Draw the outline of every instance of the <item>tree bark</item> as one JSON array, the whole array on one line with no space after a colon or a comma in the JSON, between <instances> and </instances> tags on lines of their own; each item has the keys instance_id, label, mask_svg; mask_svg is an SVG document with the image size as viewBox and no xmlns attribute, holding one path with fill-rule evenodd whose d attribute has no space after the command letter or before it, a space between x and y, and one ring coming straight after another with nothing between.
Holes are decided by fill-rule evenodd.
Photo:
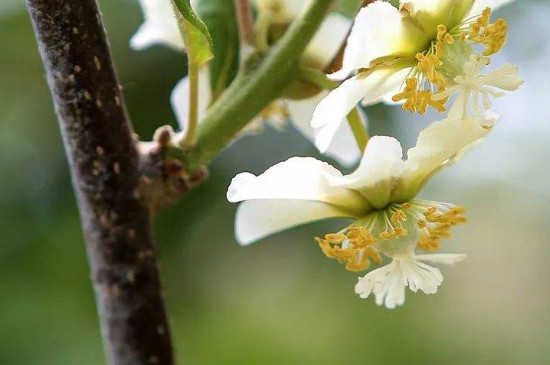
<instances>
[{"instance_id":1,"label":"tree bark","mask_svg":"<svg viewBox=\"0 0 550 365\"><path fill-rule=\"evenodd\" d=\"M89 264L100 318L106 353L114 365L158 364L169 365L174 363L170 336L160 282L158 262L152 236L150 208L140 197L140 157L126 110L121 88L117 80L100 14L95 0L26 0L31 17L58 118L78 203L86 244Z\"/></svg>"}]
</instances>

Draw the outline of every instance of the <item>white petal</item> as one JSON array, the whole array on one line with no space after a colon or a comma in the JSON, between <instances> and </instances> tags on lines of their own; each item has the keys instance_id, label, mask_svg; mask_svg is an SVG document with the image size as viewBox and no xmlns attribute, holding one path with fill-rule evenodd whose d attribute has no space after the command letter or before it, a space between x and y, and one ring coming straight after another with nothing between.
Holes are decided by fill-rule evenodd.
<instances>
[{"instance_id":1,"label":"white petal","mask_svg":"<svg viewBox=\"0 0 550 365\"><path fill-rule=\"evenodd\" d=\"M451 120L455 120L464 119L467 117L468 105L468 98L469 96L468 91L460 91L457 97L451 106L448 112L447 119Z\"/></svg>"},{"instance_id":2,"label":"white petal","mask_svg":"<svg viewBox=\"0 0 550 365\"><path fill-rule=\"evenodd\" d=\"M344 166L348 167L355 164L360 159L360 152L350 128L347 122L342 122L333 139L325 153L326 155L335 159ZM309 99L296 101L292 100L287 100L287 107L290 113L292 122L295 128L311 141L315 141L315 132L310 123L313 112L319 101L323 99L329 92L323 91L314 97ZM367 123L365 114L361 112L365 124Z\"/></svg>"},{"instance_id":3,"label":"white petal","mask_svg":"<svg viewBox=\"0 0 550 365\"><path fill-rule=\"evenodd\" d=\"M269 235L276 233L280 231L311 222L330 218L341 217L348 218L349 214L328 204L318 202L291 200L255 200L241 203L238 208L235 220L235 232L237 240L241 245L247 245Z\"/></svg>"},{"instance_id":4,"label":"white petal","mask_svg":"<svg viewBox=\"0 0 550 365\"><path fill-rule=\"evenodd\" d=\"M385 68L386 69L377 70L366 76L362 74L353 77L345 81L337 88L331 91L318 105L315 110L311 121L311 125L317 132L315 144L321 152L325 152L328 148L332 140L343 122L349 113L357 104L362 99L368 101L380 101L384 95L390 91L395 89L397 84L396 80L402 75L401 71Z\"/></svg>"},{"instance_id":5,"label":"white petal","mask_svg":"<svg viewBox=\"0 0 550 365\"><path fill-rule=\"evenodd\" d=\"M371 271L363 277L359 278L358 282L355 287L355 293L359 295L364 299L368 298L373 291L376 286L381 284L385 281L387 274L393 270L395 265L392 261L392 263Z\"/></svg>"},{"instance_id":6,"label":"white petal","mask_svg":"<svg viewBox=\"0 0 550 365\"><path fill-rule=\"evenodd\" d=\"M359 280L355 287L355 291L362 298L366 298L373 292L376 297L376 303L380 306L383 302L387 308L391 309L405 303L405 287L408 286L414 292L419 290L427 294L432 294L436 293L443 280L440 270L416 260L412 256L406 255L403 256L395 257L392 263L381 268L371 271Z\"/></svg>"},{"instance_id":7,"label":"white petal","mask_svg":"<svg viewBox=\"0 0 550 365\"><path fill-rule=\"evenodd\" d=\"M330 186L325 176L326 172L337 176L342 174L336 169L324 162L311 158L294 157L270 168L258 176L248 173L242 173L233 178L227 193L227 199L231 202L237 202L247 200L269 199L284 200L307 200L327 203L344 210L351 214L361 215L369 208L366 200L353 190Z\"/></svg>"},{"instance_id":8,"label":"white petal","mask_svg":"<svg viewBox=\"0 0 550 365\"><path fill-rule=\"evenodd\" d=\"M524 82L519 76L519 69L517 66L510 64L506 64L488 74L481 77L483 84L492 86L508 91L514 91L518 89Z\"/></svg>"},{"instance_id":9,"label":"white petal","mask_svg":"<svg viewBox=\"0 0 550 365\"><path fill-rule=\"evenodd\" d=\"M493 10L495 10L515 0L476 0L470 12L469 16L473 16L481 14L481 13L485 8L489 7Z\"/></svg>"},{"instance_id":10,"label":"white petal","mask_svg":"<svg viewBox=\"0 0 550 365\"><path fill-rule=\"evenodd\" d=\"M330 76L335 79L343 79L356 70L362 68L368 68L373 60L384 56L413 57L427 40L419 29L412 22L405 20L394 6L384 1L377 1L359 10L350 34L344 54L342 70Z\"/></svg>"},{"instance_id":11,"label":"white petal","mask_svg":"<svg viewBox=\"0 0 550 365\"><path fill-rule=\"evenodd\" d=\"M426 254L424 255L414 255L414 259L419 261L431 263L436 264L440 264L453 265L466 259L467 255L463 254Z\"/></svg>"},{"instance_id":12,"label":"white petal","mask_svg":"<svg viewBox=\"0 0 550 365\"><path fill-rule=\"evenodd\" d=\"M452 164L457 159L474 144L479 141L489 133L491 128L483 127L480 120L472 118L463 119L448 119L433 123L420 133L416 146L408 150L407 154L408 158L405 164L403 174L394 192L393 198L397 200L406 200L415 196L418 191L433 174L442 167Z\"/></svg>"},{"instance_id":13,"label":"white petal","mask_svg":"<svg viewBox=\"0 0 550 365\"><path fill-rule=\"evenodd\" d=\"M188 125L189 117L189 100L190 92L189 88L190 86L188 77L185 77L178 82L172 91L170 99L172 107L181 130L181 131L185 131ZM198 89L199 87L198 94L199 99L198 102L198 113L199 121L201 121L211 101L211 96L208 67L203 67L199 70Z\"/></svg>"},{"instance_id":14,"label":"white petal","mask_svg":"<svg viewBox=\"0 0 550 365\"><path fill-rule=\"evenodd\" d=\"M336 56L342 46L343 45L352 23L351 19L337 14L330 14L324 21L307 47L305 51L305 56L312 59L322 67L324 68L330 64Z\"/></svg>"},{"instance_id":15,"label":"white petal","mask_svg":"<svg viewBox=\"0 0 550 365\"><path fill-rule=\"evenodd\" d=\"M316 107L311 122L311 126L317 130L315 145L321 152L325 152L328 148L334 136L349 113L357 104L370 87L370 80L363 77L356 76L341 84L339 87L329 93Z\"/></svg>"},{"instance_id":16,"label":"white petal","mask_svg":"<svg viewBox=\"0 0 550 365\"><path fill-rule=\"evenodd\" d=\"M384 207L389 201L390 195L396 180L401 175L404 164L401 145L395 138L382 136L375 136L370 139L365 150L364 154L359 166L356 171L349 175L344 176L340 175L331 175L327 171L327 178L332 186L350 188L358 191L369 200L374 207Z\"/></svg>"},{"instance_id":17,"label":"white petal","mask_svg":"<svg viewBox=\"0 0 550 365\"><path fill-rule=\"evenodd\" d=\"M369 105L380 102L391 95L397 93L410 69L396 70L392 68L385 68L376 70L367 76L363 74L357 75L342 83L338 88L334 90L324 99L320 102L315 111L311 123L312 127L317 129L316 145L321 152L325 151L330 144L342 122L346 120L346 116L362 98L362 105Z\"/></svg>"},{"instance_id":18,"label":"white petal","mask_svg":"<svg viewBox=\"0 0 550 365\"><path fill-rule=\"evenodd\" d=\"M183 39L180 33L175 14L170 1L148 0L139 0L145 18L145 22L140 27L138 31L132 38L130 42L132 48L139 50L143 49L155 44L161 44L166 45L175 49L184 49Z\"/></svg>"},{"instance_id":19,"label":"white petal","mask_svg":"<svg viewBox=\"0 0 550 365\"><path fill-rule=\"evenodd\" d=\"M374 71L371 75L368 76L371 80L372 85L368 91L363 97L362 102L362 106L369 106L383 101L390 104L395 104L391 99L395 94L399 93L405 82L406 77L410 72L412 68L408 68L397 70L391 68Z\"/></svg>"}]
</instances>

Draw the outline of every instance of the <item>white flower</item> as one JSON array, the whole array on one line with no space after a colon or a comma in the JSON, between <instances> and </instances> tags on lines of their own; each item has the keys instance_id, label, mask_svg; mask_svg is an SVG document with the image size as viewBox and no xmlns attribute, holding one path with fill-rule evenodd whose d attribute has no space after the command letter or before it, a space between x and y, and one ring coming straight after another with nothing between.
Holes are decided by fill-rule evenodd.
<instances>
[{"instance_id":1,"label":"white flower","mask_svg":"<svg viewBox=\"0 0 550 365\"><path fill-rule=\"evenodd\" d=\"M481 44L487 48L484 53L491 54L500 50L506 40L507 28L506 23L502 18L490 24L490 10L480 11L488 6L495 8L511 0L402 0L399 10L386 1L377 1L361 9L356 18L345 49L342 69L331 75L332 79L343 80L353 73L358 73L345 81L317 106L311 122L313 128L326 131L318 133L324 138L315 142L321 151L334 136L335 124L339 123L361 101L366 105L392 99L396 102L405 101L403 109L424 114L429 106L444 112L446 99L433 99L436 90L442 91L457 76L462 74L463 68L473 51L471 44Z\"/></svg>"},{"instance_id":2,"label":"white flower","mask_svg":"<svg viewBox=\"0 0 550 365\"><path fill-rule=\"evenodd\" d=\"M504 91L515 91L525 82L519 76L519 71L517 67L511 64L507 64L487 74L480 74L481 69L488 65L491 60L487 57L479 57L472 55L470 60L465 65L463 75L456 76L454 80L454 85L450 86L440 93L434 96L435 100L447 98L456 93L459 93L458 100L455 104L457 108L453 108L450 112L451 114L458 113L457 116L459 118L467 115L469 109L472 109L474 115L480 117L484 115L491 107L491 98L498 98L505 95Z\"/></svg>"},{"instance_id":3,"label":"white flower","mask_svg":"<svg viewBox=\"0 0 550 365\"><path fill-rule=\"evenodd\" d=\"M394 138L377 136L370 139L358 169L350 175L344 175L328 164L312 158L293 158L272 167L259 176L243 172L234 178L228 190L227 197L230 202L243 202L238 208L235 225L236 236L239 243L247 245L268 235L305 223L330 218L343 218L354 222L337 233L329 234L317 240L325 255L346 264L347 269L353 271L365 270L371 261L381 263L380 253L392 259L391 264L368 274L359 281L356 291L364 297L374 292L379 303L383 302L390 308L403 303L403 290L407 285L414 291L419 289L427 293L435 292L442 279L439 271L421 262L448 263L459 261L464 255L415 255L416 248L431 252L439 248L441 238L449 237L451 226L464 222L463 209L450 204L416 199L416 195L434 173L453 162L470 147L482 139L491 129L480 126L480 120L469 118L465 120L446 120L434 123L421 133L416 146L408 151L408 159L403 161L401 145Z\"/></svg>"},{"instance_id":4,"label":"white flower","mask_svg":"<svg viewBox=\"0 0 550 365\"><path fill-rule=\"evenodd\" d=\"M136 50L141 50L156 44L165 45L177 50L184 50L184 42L180 32L175 12L172 6L171 1L167 0L139 0L145 20L136 33L130 40L131 47ZM192 5L196 1L192 0Z\"/></svg>"}]
</instances>

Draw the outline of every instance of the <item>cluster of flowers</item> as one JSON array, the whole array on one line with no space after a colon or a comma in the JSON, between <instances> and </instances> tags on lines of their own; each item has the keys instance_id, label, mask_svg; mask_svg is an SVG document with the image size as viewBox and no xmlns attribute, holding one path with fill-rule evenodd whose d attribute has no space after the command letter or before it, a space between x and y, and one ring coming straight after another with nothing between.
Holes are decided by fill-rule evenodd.
<instances>
[{"instance_id":1,"label":"cluster of flowers","mask_svg":"<svg viewBox=\"0 0 550 365\"><path fill-rule=\"evenodd\" d=\"M432 254L441 248L441 240L449 237L451 228L466 221L464 208L452 204L416 199L419 192L436 172L453 163L466 151L490 133L499 117L491 109L491 98L503 96L504 92L516 90L523 82L518 76L518 68L508 64L483 75L482 70L490 65L492 55L500 51L506 41L507 25L503 19L491 20L491 11L511 0L402 0L399 8L379 0L361 9L354 21L346 45L341 69L328 77L343 82L334 90L321 93L306 101L286 101L296 126L312 139L321 152L344 157L343 162L349 164L357 159L361 152L348 153L355 144L345 120L361 101L365 105L381 102L401 103L404 110L424 114L429 107L441 112L448 112L444 119L432 123L420 133L416 146L408 150L405 161L400 143L392 137L376 136L370 138L355 172L345 175L327 163L308 157L295 157L270 168L258 176L243 172L233 179L227 193L229 202L241 202L236 215L236 237L241 244L249 244L266 236L301 224L329 218L341 218L348 221L342 230L316 238L323 254L343 264L349 271L365 271L373 264L381 265L385 256L391 262L359 278L354 290L362 299L374 295L377 303L393 308L404 303L406 287L429 294L436 292L443 279L439 269L428 264L453 264L466 258L461 254ZM351 22L328 17L320 36L307 48L311 55L326 56L321 65L328 64L347 35ZM298 11L291 0L258 0L259 3L280 3L290 20ZM138 34L133 42L139 44L144 37ZM294 112L294 104L300 104L299 112Z\"/></svg>"}]
</instances>

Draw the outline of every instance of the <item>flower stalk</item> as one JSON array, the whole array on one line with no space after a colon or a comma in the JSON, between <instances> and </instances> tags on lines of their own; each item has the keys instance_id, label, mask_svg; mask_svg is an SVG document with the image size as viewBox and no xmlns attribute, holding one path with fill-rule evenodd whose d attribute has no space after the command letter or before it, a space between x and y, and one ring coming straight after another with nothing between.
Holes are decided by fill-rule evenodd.
<instances>
[{"instance_id":1,"label":"flower stalk","mask_svg":"<svg viewBox=\"0 0 550 365\"><path fill-rule=\"evenodd\" d=\"M365 152L364 151L369 140L369 135L366 129L366 127L361 118L360 113L357 106L348 114L347 119L349 125L354 137L361 152Z\"/></svg>"},{"instance_id":2,"label":"flower stalk","mask_svg":"<svg viewBox=\"0 0 550 365\"><path fill-rule=\"evenodd\" d=\"M180 142L180 146L184 148L184 149L189 148L195 145L197 141L198 119L198 114L199 80L198 81L199 73L199 67L196 63L189 61L188 72L190 89L189 96L189 123L184 135Z\"/></svg>"}]
</instances>

